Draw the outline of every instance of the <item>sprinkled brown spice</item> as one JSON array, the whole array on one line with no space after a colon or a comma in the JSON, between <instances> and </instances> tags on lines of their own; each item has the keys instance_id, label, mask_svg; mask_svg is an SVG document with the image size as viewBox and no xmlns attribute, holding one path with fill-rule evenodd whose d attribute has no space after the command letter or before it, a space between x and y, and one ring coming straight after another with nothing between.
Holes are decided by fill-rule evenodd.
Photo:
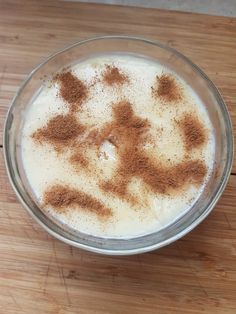
<instances>
[{"instance_id":1,"label":"sprinkled brown spice","mask_svg":"<svg viewBox=\"0 0 236 314\"><path fill-rule=\"evenodd\" d=\"M207 172L206 166L203 162L198 160L194 161L183 161L175 166L168 167L164 165L155 165L150 161L144 159L139 170L141 174L143 181L155 192L164 193L170 193L172 189L173 191L182 187L186 184L192 184L197 185L201 184Z\"/></svg>"},{"instance_id":2,"label":"sprinkled brown spice","mask_svg":"<svg viewBox=\"0 0 236 314\"><path fill-rule=\"evenodd\" d=\"M110 86L115 85L121 85L128 81L128 79L127 75L123 74L117 67L109 65L106 65L106 68L102 75L103 76L103 80L105 83L106 84Z\"/></svg>"},{"instance_id":3,"label":"sprinkled brown spice","mask_svg":"<svg viewBox=\"0 0 236 314\"><path fill-rule=\"evenodd\" d=\"M189 151L195 148L198 148L204 145L206 142L207 135L206 134L206 130L204 126L198 118L192 114L187 114L178 122L177 122L180 128L183 138L186 150Z\"/></svg>"},{"instance_id":4,"label":"sprinkled brown spice","mask_svg":"<svg viewBox=\"0 0 236 314\"><path fill-rule=\"evenodd\" d=\"M172 74L162 74L161 76L157 76L156 79L156 85L152 88L152 92L154 97L158 97L168 102L177 102L181 100L182 98L182 92L181 88Z\"/></svg>"},{"instance_id":5,"label":"sprinkled brown spice","mask_svg":"<svg viewBox=\"0 0 236 314\"><path fill-rule=\"evenodd\" d=\"M81 125L73 115L70 114L66 115L58 115L50 119L47 124L43 127L37 130L32 134L32 138L40 143L46 142L52 144L57 151L61 150L66 146L70 145L80 134L84 132L85 127Z\"/></svg>"},{"instance_id":6,"label":"sprinkled brown spice","mask_svg":"<svg viewBox=\"0 0 236 314\"><path fill-rule=\"evenodd\" d=\"M72 154L70 158L70 162L76 166L81 166L83 168L88 168L89 164L88 160L84 157L82 152L79 150L76 151Z\"/></svg>"},{"instance_id":7,"label":"sprinkled brown spice","mask_svg":"<svg viewBox=\"0 0 236 314\"><path fill-rule=\"evenodd\" d=\"M114 182L106 181L108 182L103 182L102 181L101 186L103 190L104 191L108 192L110 191L114 193L115 194L122 196L122 195L126 195L127 191L126 190L126 186L121 183L123 182L121 181L122 182ZM120 183L122 184L120 184L118 183Z\"/></svg>"},{"instance_id":8,"label":"sprinkled brown spice","mask_svg":"<svg viewBox=\"0 0 236 314\"><path fill-rule=\"evenodd\" d=\"M203 161L198 160L194 161L189 160L185 160L174 166L169 166L155 163L151 158L147 156L142 148L145 140L145 135L149 127L148 121L135 116L133 111L132 106L129 102L124 101L117 104L113 109L114 121L104 127L100 135L100 141L108 140L112 139L112 143L116 146L119 157L119 164L117 172L111 181L101 182L100 186L103 191L112 193L122 198L127 198L127 187L133 177L141 178L144 183L149 186L153 192L165 194L177 189L181 188L187 184L200 185L207 173L207 169Z\"/></svg>"},{"instance_id":9,"label":"sprinkled brown spice","mask_svg":"<svg viewBox=\"0 0 236 314\"><path fill-rule=\"evenodd\" d=\"M88 95L88 87L79 79L69 71L65 72L63 72L56 75L55 77L55 81L58 81L60 85L60 92L59 90L60 95L70 106L70 110L71 112L75 112L79 109L83 102L87 99Z\"/></svg>"},{"instance_id":10,"label":"sprinkled brown spice","mask_svg":"<svg viewBox=\"0 0 236 314\"><path fill-rule=\"evenodd\" d=\"M113 122L106 125L97 137L98 144L100 144L105 140L110 141L113 145L117 147L119 151L126 147L131 143L135 146L143 143L142 136L148 131L149 125L148 121L135 116L133 112L132 105L127 101L121 101L113 107Z\"/></svg>"},{"instance_id":11,"label":"sprinkled brown spice","mask_svg":"<svg viewBox=\"0 0 236 314\"><path fill-rule=\"evenodd\" d=\"M44 192L43 204L52 206L55 211L62 212L69 208L70 206L74 206L82 208L87 210L97 215L102 217L109 216L112 214L111 210L108 208L94 197L93 197L88 194L78 190L62 185L54 185Z\"/></svg>"}]
</instances>

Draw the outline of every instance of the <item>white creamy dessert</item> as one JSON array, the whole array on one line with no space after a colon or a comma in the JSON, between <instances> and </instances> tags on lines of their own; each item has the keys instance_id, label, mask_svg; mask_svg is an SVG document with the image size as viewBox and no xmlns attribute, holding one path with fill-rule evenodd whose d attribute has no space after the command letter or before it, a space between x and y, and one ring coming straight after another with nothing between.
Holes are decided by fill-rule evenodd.
<instances>
[{"instance_id":1,"label":"white creamy dessert","mask_svg":"<svg viewBox=\"0 0 236 314\"><path fill-rule=\"evenodd\" d=\"M134 237L157 231L174 221L192 207L202 192L213 167L215 144L212 127L206 109L194 91L175 73L151 60L130 55L107 55L89 59L64 70L49 81L43 84L42 88L29 106L24 118L22 141L22 158L24 170L30 186L41 209L46 212L57 222L75 230L96 236L127 238Z\"/></svg>"}]
</instances>

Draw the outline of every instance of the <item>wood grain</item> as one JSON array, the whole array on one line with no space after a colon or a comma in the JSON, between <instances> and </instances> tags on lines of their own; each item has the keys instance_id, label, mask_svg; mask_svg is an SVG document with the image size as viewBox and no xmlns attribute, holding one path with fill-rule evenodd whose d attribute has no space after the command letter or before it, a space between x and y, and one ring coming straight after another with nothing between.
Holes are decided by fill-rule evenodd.
<instances>
[{"instance_id":1,"label":"wood grain","mask_svg":"<svg viewBox=\"0 0 236 314\"><path fill-rule=\"evenodd\" d=\"M2 1L0 3L0 125L2 125L7 109L20 84L33 67L44 60L50 54L73 42L96 35L115 34L137 35L164 42L183 53L203 69L220 90L228 107L236 131L236 59L235 55L236 47L236 19L232 18L211 16L140 8L74 3L59 1ZM232 171L236 173L236 160Z\"/></svg>"},{"instance_id":2,"label":"wood grain","mask_svg":"<svg viewBox=\"0 0 236 314\"><path fill-rule=\"evenodd\" d=\"M100 256L70 247L52 238L33 221L19 203L8 183L0 147L0 314L32 314L36 313L55 314L107 313L111 314L130 313L222 313L236 314L236 214L235 210L236 198L236 176L231 175L229 183L216 208L204 222L187 236L173 244L160 250L141 255L126 257L116 257ZM105 34L132 34L160 40L179 50L200 66L219 88L228 106L234 126L236 126L236 19L156 10L98 5L93 5L56 1L2 1L0 8L0 133L7 109L13 96L23 80L32 68L51 53L72 42L88 37ZM236 173L236 161L232 171Z\"/></svg>"},{"instance_id":3,"label":"wood grain","mask_svg":"<svg viewBox=\"0 0 236 314\"><path fill-rule=\"evenodd\" d=\"M1 254L0 269L0 313L22 313L26 314L39 313L49 314L106 313L116 314L125 313L220 313L236 313L236 223L235 202L236 176L232 175L225 191L217 206L207 219L198 227L184 238L169 246L153 252L135 256L123 257L111 257L97 255L73 248L52 238L34 222L19 203L9 185L3 163L2 157L0 157L0 250Z\"/></svg>"}]
</instances>

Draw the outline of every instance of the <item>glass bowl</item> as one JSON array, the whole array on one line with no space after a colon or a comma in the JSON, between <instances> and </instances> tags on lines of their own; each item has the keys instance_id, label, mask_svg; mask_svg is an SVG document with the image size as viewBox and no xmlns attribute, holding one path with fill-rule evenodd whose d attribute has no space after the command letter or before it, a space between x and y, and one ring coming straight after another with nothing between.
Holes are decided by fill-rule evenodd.
<instances>
[{"instance_id":1,"label":"glass bowl","mask_svg":"<svg viewBox=\"0 0 236 314\"><path fill-rule=\"evenodd\" d=\"M107 36L94 38L78 42L54 54L32 71L19 90L12 103L7 115L4 133L4 152L7 171L14 190L23 205L39 224L55 237L71 245L98 253L114 255L124 255L141 253L156 249L166 245L182 237L199 224L212 210L223 191L229 177L233 159L233 141L232 128L229 115L223 100L215 86L203 72L187 58L175 50L160 43L139 38L119 36ZM42 78L50 76L62 68L96 54L115 53L126 53L145 56L153 59L175 72L193 88L206 106L215 134L216 143L215 148L215 159L214 168L206 186L200 197L190 210L185 213L175 221L158 231L147 235L126 239L96 237L79 232L70 231L49 218L37 205L28 186L21 160L21 134L23 125L22 118L29 104L42 85Z\"/></svg>"}]
</instances>

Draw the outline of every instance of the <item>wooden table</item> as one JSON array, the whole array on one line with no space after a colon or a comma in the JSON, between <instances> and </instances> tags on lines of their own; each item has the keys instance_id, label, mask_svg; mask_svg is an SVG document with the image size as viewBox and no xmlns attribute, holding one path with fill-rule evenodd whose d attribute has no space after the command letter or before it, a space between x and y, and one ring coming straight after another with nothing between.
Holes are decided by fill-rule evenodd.
<instances>
[{"instance_id":1,"label":"wooden table","mask_svg":"<svg viewBox=\"0 0 236 314\"><path fill-rule=\"evenodd\" d=\"M100 256L70 247L52 238L33 221L19 203L8 182L3 161L0 153L0 314L28 314L41 313L45 314L90 313L165 313L236 313L236 159L228 185L216 208L202 224L184 238L169 246L147 254L127 257L116 257ZM95 35L108 34L131 34L159 40L166 43L182 52L202 68L218 87L225 100L231 115L234 126L236 126L236 19L167 11L64 2L40 1L8 1L0 0L0 118L1 132L7 109L20 84L32 68L51 53L72 42Z\"/></svg>"}]
</instances>

